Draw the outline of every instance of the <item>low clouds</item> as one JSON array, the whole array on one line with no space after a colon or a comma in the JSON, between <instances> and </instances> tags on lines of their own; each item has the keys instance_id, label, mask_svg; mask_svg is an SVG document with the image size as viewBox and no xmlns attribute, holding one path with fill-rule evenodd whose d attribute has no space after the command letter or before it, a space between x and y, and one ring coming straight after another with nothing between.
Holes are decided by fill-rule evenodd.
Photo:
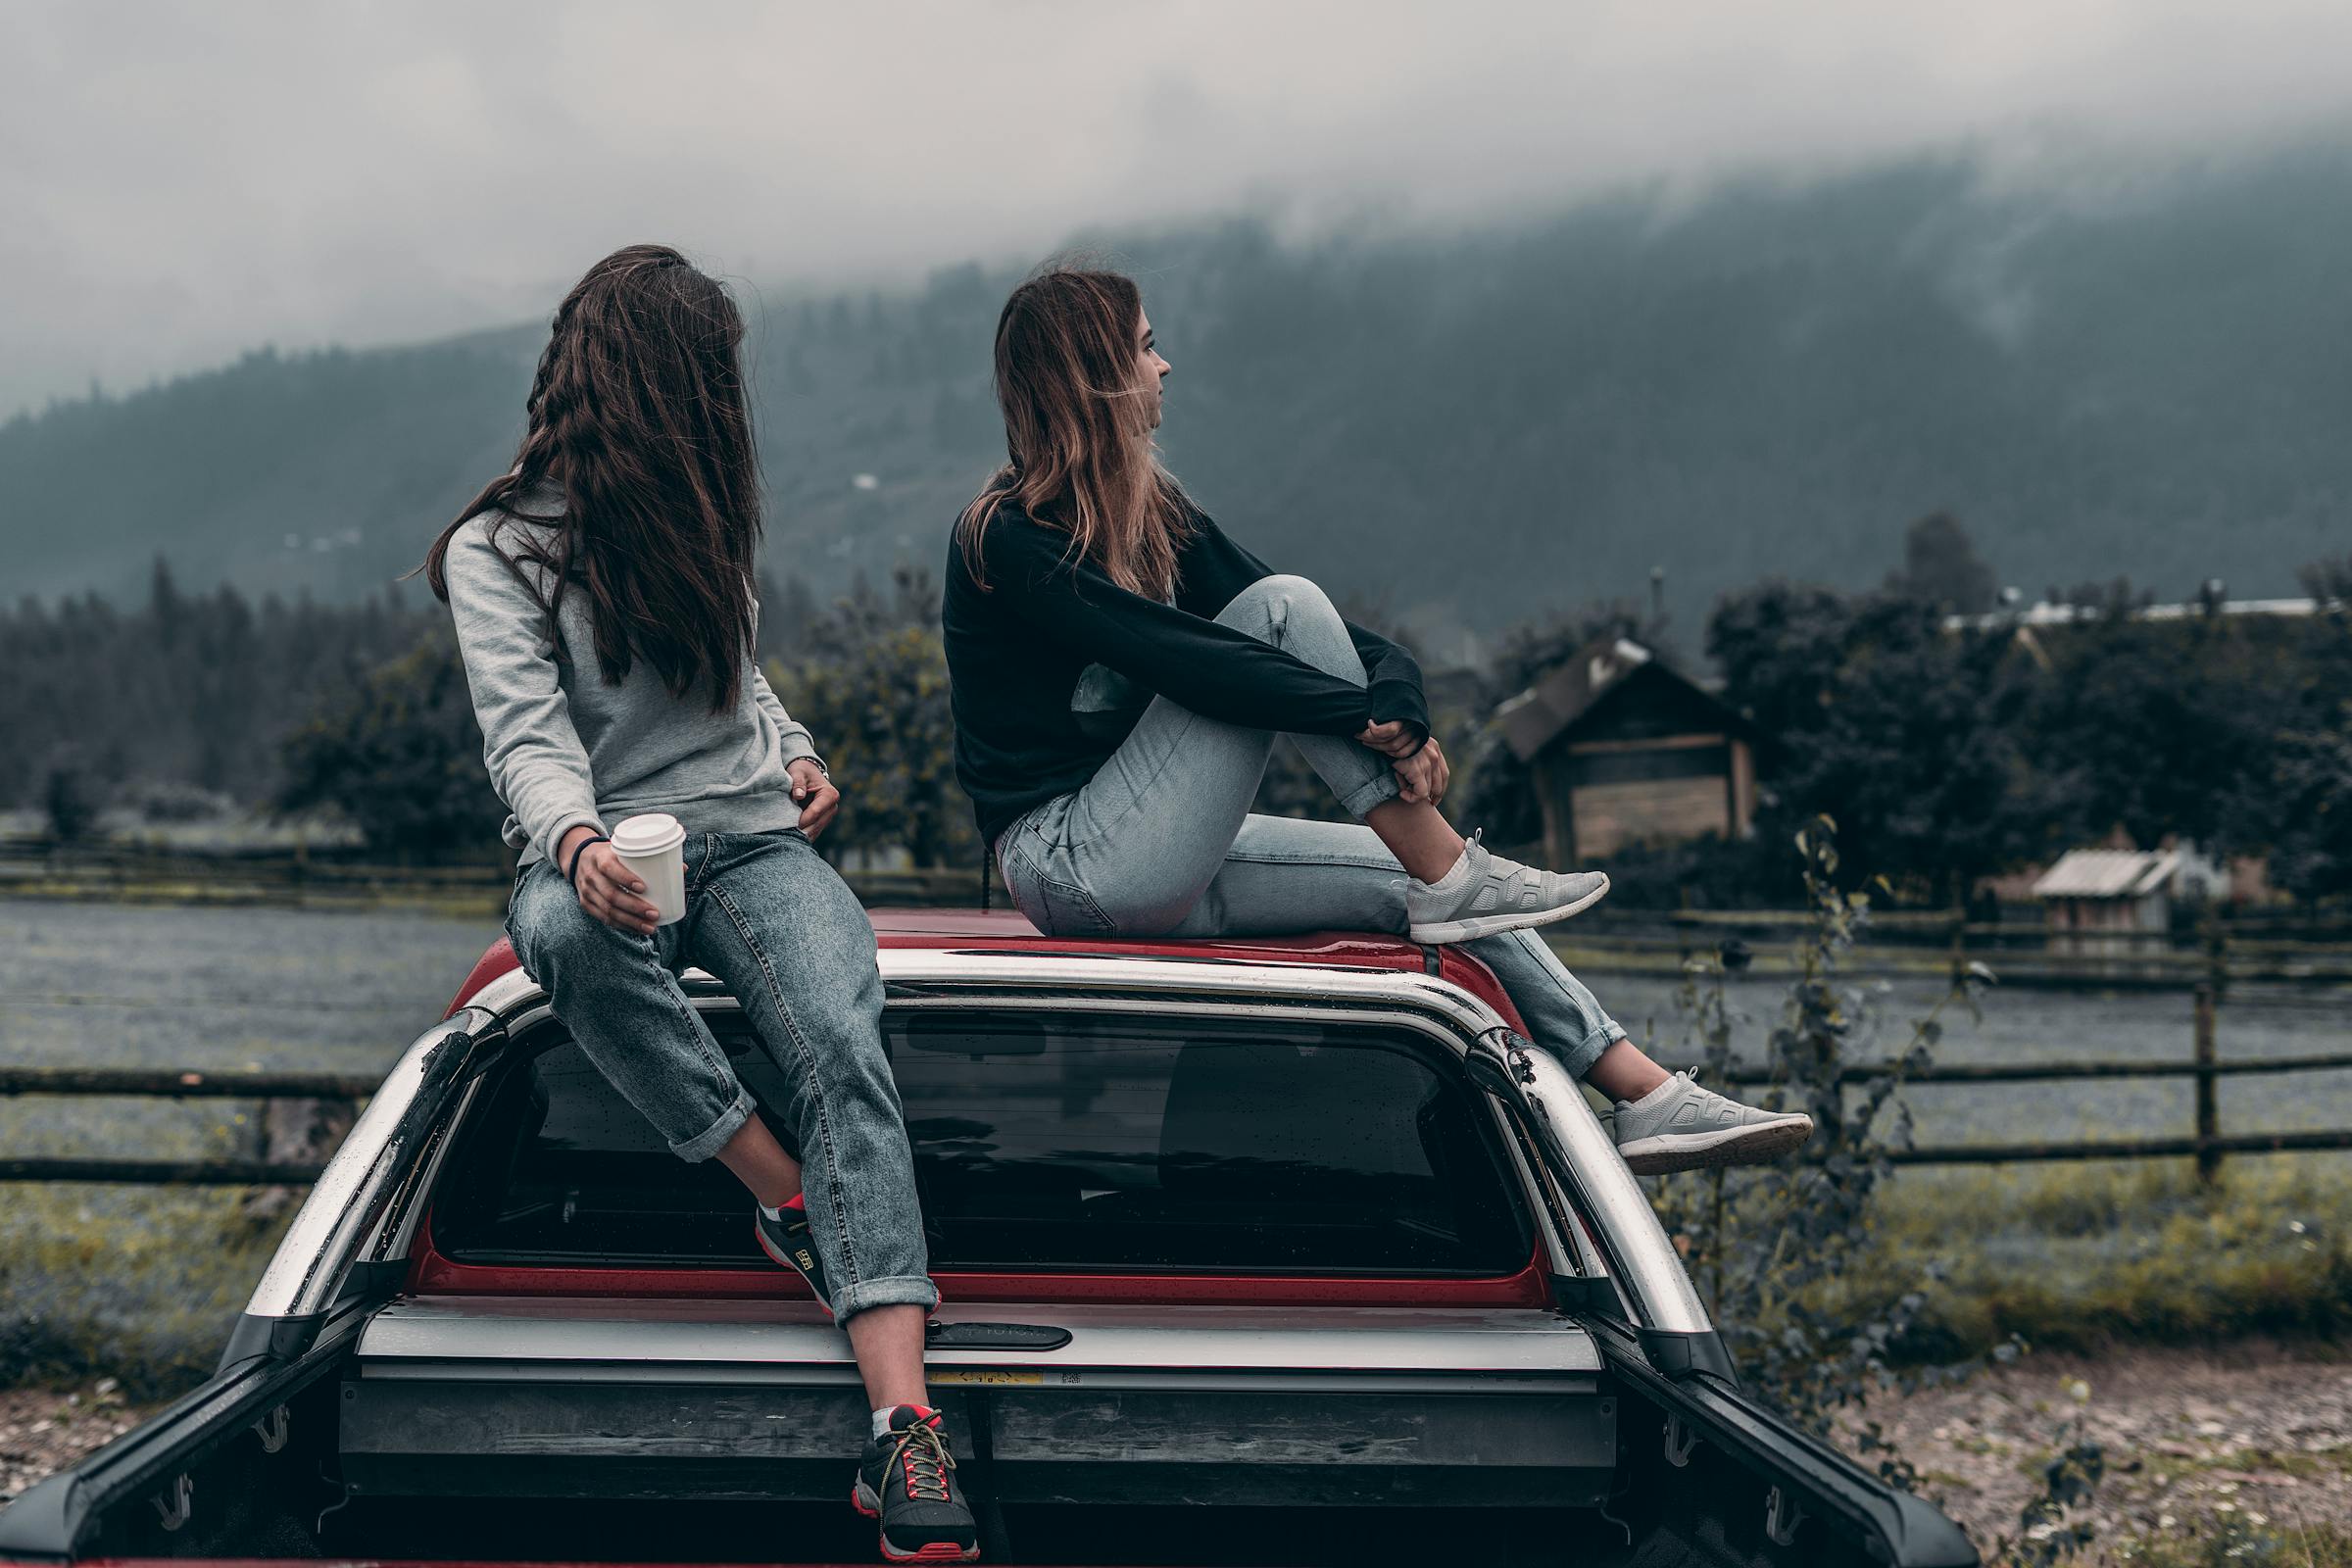
<instances>
[{"instance_id":1,"label":"low clouds","mask_svg":"<svg viewBox=\"0 0 2352 1568\"><path fill-rule=\"evenodd\" d=\"M1933 148L1973 148L1997 179L2076 177L2085 169L2212 159L2346 121L2352 8L2304 0L2252 0L2228 8L2154 0L1987 0L1974 8L1821 0L1806 4L1056 4L942 5L260 3L223 7L31 0L0 15L0 414L102 379L115 388L216 362L259 343L387 342L539 315L589 259L623 241L660 236L771 289L903 278L947 261L1037 255L1080 227L1157 223L1245 207L1302 230L1339 220L1453 221L1546 208L1627 181L1699 182L1728 172L1815 172Z\"/></svg>"}]
</instances>

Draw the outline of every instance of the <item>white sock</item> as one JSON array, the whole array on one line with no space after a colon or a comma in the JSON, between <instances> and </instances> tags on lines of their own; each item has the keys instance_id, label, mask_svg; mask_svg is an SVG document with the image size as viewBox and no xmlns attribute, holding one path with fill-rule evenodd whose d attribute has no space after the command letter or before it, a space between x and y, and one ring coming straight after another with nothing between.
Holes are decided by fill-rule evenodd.
<instances>
[{"instance_id":1,"label":"white sock","mask_svg":"<svg viewBox=\"0 0 2352 1568\"><path fill-rule=\"evenodd\" d=\"M891 1429L891 1421L897 1406L887 1408L875 1409L871 1412L871 1437L876 1440L883 1438Z\"/></svg>"},{"instance_id":2,"label":"white sock","mask_svg":"<svg viewBox=\"0 0 2352 1568\"><path fill-rule=\"evenodd\" d=\"M1681 1088L1686 1081L1678 1075L1670 1075L1665 1081L1637 1101L1628 1103L1636 1105L1646 1105L1671 1096Z\"/></svg>"},{"instance_id":3,"label":"white sock","mask_svg":"<svg viewBox=\"0 0 2352 1568\"><path fill-rule=\"evenodd\" d=\"M781 1223L782 1219L782 1211L780 1207L772 1207L763 1204L760 1205L760 1212L768 1221Z\"/></svg>"},{"instance_id":4,"label":"white sock","mask_svg":"<svg viewBox=\"0 0 2352 1568\"><path fill-rule=\"evenodd\" d=\"M1438 881L1422 884L1434 893L1450 893L1458 891L1465 883L1469 877L1470 858L1468 846L1467 843L1452 866Z\"/></svg>"}]
</instances>

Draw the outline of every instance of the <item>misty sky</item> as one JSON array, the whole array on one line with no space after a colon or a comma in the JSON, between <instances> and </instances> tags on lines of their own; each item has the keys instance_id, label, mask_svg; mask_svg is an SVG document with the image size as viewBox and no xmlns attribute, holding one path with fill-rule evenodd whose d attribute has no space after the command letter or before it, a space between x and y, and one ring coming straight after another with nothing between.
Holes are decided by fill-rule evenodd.
<instances>
[{"instance_id":1,"label":"misty sky","mask_svg":"<svg viewBox=\"0 0 2352 1568\"><path fill-rule=\"evenodd\" d=\"M2352 8L2337 0L1979 0L1968 6L1862 0L1387 5L1008 0L999 4L497 3L128 3L124 0L0 0L0 415L101 381L118 391L257 347L407 339L540 317L589 261L623 241L667 239L718 270L778 287L907 279L944 261L1036 258L1081 227L1147 225L1246 208L1298 232L1334 222L1458 222L1557 208L1600 187L1761 171L1797 175L1925 149L1978 149L1995 179L2041 179L2233 153L2352 120Z\"/></svg>"}]
</instances>

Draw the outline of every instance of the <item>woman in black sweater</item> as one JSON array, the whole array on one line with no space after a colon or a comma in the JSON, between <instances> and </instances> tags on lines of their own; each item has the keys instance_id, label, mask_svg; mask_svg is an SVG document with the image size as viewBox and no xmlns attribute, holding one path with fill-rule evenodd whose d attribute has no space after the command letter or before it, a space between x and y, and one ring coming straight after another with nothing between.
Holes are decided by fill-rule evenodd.
<instances>
[{"instance_id":1,"label":"woman in black sweater","mask_svg":"<svg viewBox=\"0 0 2352 1568\"><path fill-rule=\"evenodd\" d=\"M1531 929L1586 909L1607 892L1606 876L1520 866L1461 838L1440 812L1448 767L1431 728L1418 666L1405 650L1343 618L1312 581L1278 574L1222 533L1158 464L1153 443L1167 371L1133 281L1115 273L1054 267L1019 286L999 320L995 371L1010 458L959 518L950 555L944 612L959 775L1016 906L1044 931L1066 936L1277 934L1338 928L1386 929L1424 944L1465 943L1501 980L1538 1043L1617 1102L1616 1142L1637 1171L1766 1159L1805 1141L1810 1118L1744 1107L1650 1062ZM1288 733L1357 825L1254 815L1250 811L1276 734Z\"/></svg>"}]
</instances>

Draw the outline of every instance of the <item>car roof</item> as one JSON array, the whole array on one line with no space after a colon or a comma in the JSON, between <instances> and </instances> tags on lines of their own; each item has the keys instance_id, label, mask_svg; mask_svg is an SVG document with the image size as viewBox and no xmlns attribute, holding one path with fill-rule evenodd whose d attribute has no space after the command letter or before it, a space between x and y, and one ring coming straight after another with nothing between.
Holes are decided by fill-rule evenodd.
<instances>
[{"instance_id":1,"label":"car roof","mask_svg":"<svg viewBox=\"0 0 2352 1568\"><path fill-rule=\"evenodd\" d=\"M1145 958L1289 964L1431 972L1466 988L1515 1020L1515 1015L1487 967L1458 948L1422 948L1392 934L1333 931L1290 935L1202 938L1086 939L1048 937L1016 911L949 907L875 908L868 914L883 949L1098 957L1111 961ZM449 1005L452 1013L484 987L519 965L508 940L502 936L477 961Z\"/></svg>"},{"instance_id":2,"label":"car roof","mask_svg":"<svg viewBox=\"0 0 2352 1568\"><path fill-rule=\"evenodd\" d=\"M1408 969L1426 966L1424 950L1396 936L1360 932L1326 932L1277 936L1196 938L1078 938L1047 936L1017 911L942 907L879 908L868 912L880 946L893 949L1014 953L1044 951L1064 954L1080 952L1111 957L1224 957Z\"/></svg>"}]
</instances>

